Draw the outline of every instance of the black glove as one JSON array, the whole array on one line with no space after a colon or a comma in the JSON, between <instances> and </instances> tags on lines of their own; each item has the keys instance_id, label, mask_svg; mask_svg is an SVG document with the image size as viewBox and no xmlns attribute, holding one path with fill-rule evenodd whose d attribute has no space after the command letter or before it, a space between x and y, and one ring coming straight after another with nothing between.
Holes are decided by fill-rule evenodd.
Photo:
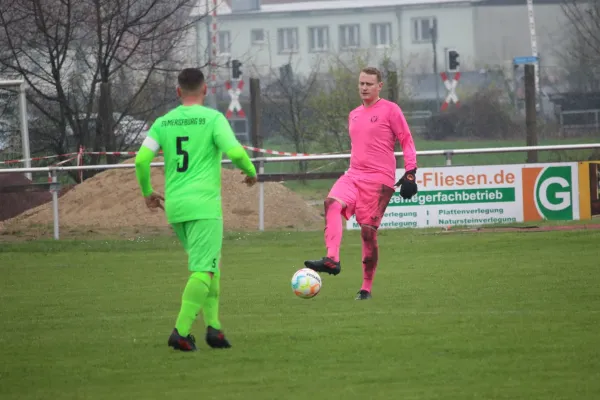
<instances>
[{"instance_id":1,"label":"black glove","mask_svg":"<svg viewBox=\"0 0 600 400\"><path fill-rule=\"evenodd\" d=\"M397 186L401 185L400 192L401 197L405 199L409 199L413 197L418 191L415 174L416 174L416 169L412 169L414 170L406 171L405 173L396 184Z\"/></svg>"}]
</instances>

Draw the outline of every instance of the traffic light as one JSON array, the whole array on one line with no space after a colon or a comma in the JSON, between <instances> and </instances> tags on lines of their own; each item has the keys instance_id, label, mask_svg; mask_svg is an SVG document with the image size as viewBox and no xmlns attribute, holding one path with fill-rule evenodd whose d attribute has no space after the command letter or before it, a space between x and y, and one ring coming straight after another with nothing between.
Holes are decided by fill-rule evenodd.
<instances>
[{"instance_id":1,"label":"traffic light","mask_svg":"<svg viewBox=\"0 0 600 400\"><path fill-rule=\"evenodd\" d=\"M242 65L242 63L238 60L232 60L232 78L235 79L239 79L242 74L242 72L240 68Z\"/></svg>"},{"instance_id":2,"label":"traffic light","mask_svg":"<svg viewBox=\"0 0 600 400\"><path fill-rule=\"evenodd\" d=\"M448 72L455 72L457 71L460 64L458 60L459 56L459 53L455 50L448 50L447 53L447 60Z\"/></svg>"}]
</instances>

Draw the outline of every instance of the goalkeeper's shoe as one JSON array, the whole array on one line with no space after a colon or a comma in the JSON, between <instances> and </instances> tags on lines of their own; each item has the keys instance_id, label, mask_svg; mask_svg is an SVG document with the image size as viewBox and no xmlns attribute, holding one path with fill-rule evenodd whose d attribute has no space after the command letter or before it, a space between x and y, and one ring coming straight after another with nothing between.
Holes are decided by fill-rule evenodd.
<instances>
[{"instance_id":1,"label":"goalkeeper's shoe","mask_svg":"<svg viewBox=\"0 0 600 400\"><path fill-rule=\"evenodd\" d=\"M212 348L228 348L232 347L228 340L225 337L224 333L220 330L218 330L208 325L206 336L206 343Z\"/></svg>"},{"instance_id":2,"label":"goalkeeper's shoe","mask_svg":"<svg viewBox=\"0 0 600 400\"><path fill-rule=\"evenodd\" d=\"M370 292L366 290L361 289L357 294L355 300L364 300L371 299L372 297Z\"/></svg>"},{"instance_id":3,"label":"goalkeeper's shoe","mask_svg":"<svg viewBox=\"0 0 600 400\"><path fill-rule=\"evenodd\" d=\"M181 336L176 328L172 332L168 340L168 345L176 350L185 351L196 351L195 338L191 334L186 337Z\"/></svg>"},{"instance_id":4,"label":"goalkeeper's shoe","mask_svg":"<svg viewBox=\"0 0 600 400\"><path fill-rule=\"evenodd\" d=\"M324 257L319 260L308 260L303 263L308 268L321 273L325 272L331 275L338 275L341 271L341 265L339 261L337 262L328 257Z\"/></svg>"}]
</instances>

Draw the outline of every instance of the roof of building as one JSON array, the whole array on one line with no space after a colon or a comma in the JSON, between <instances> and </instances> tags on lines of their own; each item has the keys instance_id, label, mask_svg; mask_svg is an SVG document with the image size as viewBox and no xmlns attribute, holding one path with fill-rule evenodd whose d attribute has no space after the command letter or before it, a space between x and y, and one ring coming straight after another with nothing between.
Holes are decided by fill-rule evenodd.
<instances>
[{"instance_id":1,"label":"roof of building","mask_svg":"<svg viewBox=\"0 0 600 400\"><path fill-rule=\"evenodd\" d=\"M237 12L234 14L272 13L286 12L319 11L372 8L381 7L408 6L423 5L436 5L479 2L481 0L370 0L366 2L363 0L327 0L323 1L307 0L300 1L286 0L263 0L261 6L260 10ZM224 10L220 14L227 14L232 13Z\"/></svg>"},{"instance_id":2,"label":"roof of building","mask_svg":"<svg viewBox=\"0 0 600 400\"><path fill-rule=\"evenodd\" d=\"M332 11L348 9L358 9L384 7L409 6L424 6L447 5L465 3L470 3L476 6L506 6L521 5L526 6L528 0L366 0L260 0L261 5L260 10L252 11L244 11L232 12L231 7L232 0L220 0L218 6L218 14L223 15L240 15L270 13L282 13L316 11ZM536 0L536 5L545 4L560 4L565 0ZM198 9L195 13L202 13L205 8L204 4L204 0L198 3Z\"/></svg>"}]
</instances>

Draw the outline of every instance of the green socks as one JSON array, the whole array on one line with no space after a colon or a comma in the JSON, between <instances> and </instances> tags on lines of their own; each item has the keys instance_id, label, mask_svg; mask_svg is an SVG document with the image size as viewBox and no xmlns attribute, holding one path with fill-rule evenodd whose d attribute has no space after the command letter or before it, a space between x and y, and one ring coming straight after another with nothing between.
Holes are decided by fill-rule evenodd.
<instances>
[{"instance_id":1,"label":"green socks","mask_svg":"<svg viewBox=\"0 0 600 400\"><path fill-rule=\"evenodd\" d=\"M217 275L213 277L211 285L203 307L203 315L205 324L207 327L210 326L218 330L222 328L219 319L219 306L220 284L220 277L221 276Z\"/></svg>"},{"instance_id":2,"label":"green socks","mask_svg":"<svg viewBox=\"0 0 600 400\"><path fill-rule=\"evenodd\" d=\"M205 272L193 272L189 278L183 293L181 308L176 323L175 327L181 336L189 336L193 324L202 307L207 299L207 296L211 287L211 276Z\"/></svg>"},{"instance_id":3,"label":"green socks","mask_svg":"<svg viewBox=\"0 0 600 400\"><path fill-rule=\"evenodd\" d=\"M175 327L181 336L189 336L192 326L198 314L203 310L203 314L205 325L220 330L221 326L219 319L220 276L218 275L211 277L209 273L203 272L193 272L189 278L183 293L181 308L176 323Z\"/></svg>"}]
</instances>

